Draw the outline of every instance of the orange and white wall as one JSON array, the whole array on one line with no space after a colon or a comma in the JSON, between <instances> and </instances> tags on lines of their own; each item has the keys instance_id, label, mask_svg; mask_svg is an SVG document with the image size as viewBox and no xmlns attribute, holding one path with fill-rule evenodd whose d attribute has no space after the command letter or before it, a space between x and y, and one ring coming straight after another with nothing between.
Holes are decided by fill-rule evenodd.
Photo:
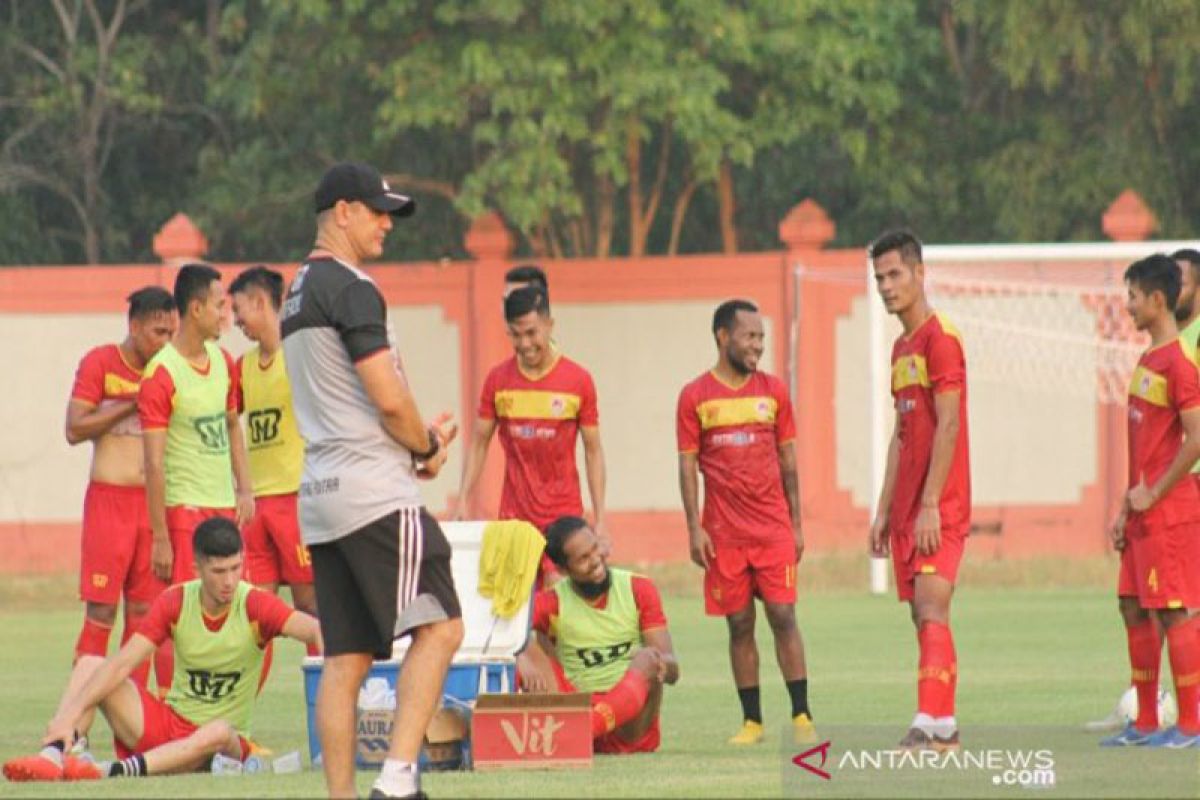
<instances>
[{"instance_id":1,"label":"orange and white wall","mask_svg":"<svg viewBox=\"0 0 1200 800\"><path fill-rule=\"evenodd\" d=\"M811 555L864 548L871 501L867 423L872 402L868 387L867 304L877 301L864 282L824 280L822 276L865 270L863 250L825 250L834 228L817 206L806 200L779 225L784 250L769 253L542 262L549 276L557 343L592 372L596 382L608 471L608 503L618 562L686 561L686 532L679 502L674 427L676 397L682 385L715 363L710 314L718 303L733 296L753 299L763 310L769 340L763 366L787 378L795 391L803 511ZM76 363L88 348L125 335L124 296L149 282L170 286L174 273L170 266L0 268L0 328L9 386L0 396L4 433L0 456L0 574L68 571L77 568L79 520L87 477L89 445L67 446L62 423ZM1099 554L1113 475L1112 431L1122 423L1110 408L1069 409L1072 445L1049 461L1027 467L1048 475L1033 481L1011 455L1038 451L1027 442L1017 448L997 420L1011 408L1002 388L973 387L972 433L977 538L971 549L978 557ZM501 290L513 243L497 217L478 220L466 239L473 260L453 263L379 264L368 268L386 297L403 361L424 415L451 410L469 435L482 381L489 367L511 354L502 318ZM441 477L425 486L425 501L435 513L447 513L456 502L462 447L457 446ZM497 506L503 461L494 442L474 515L485 519ZM235 329L221 343L236 355L248 345ZM230 279L240 265L218 265ZM290 280L296 265L277 265Z\"/></svg>"}]
</instances>

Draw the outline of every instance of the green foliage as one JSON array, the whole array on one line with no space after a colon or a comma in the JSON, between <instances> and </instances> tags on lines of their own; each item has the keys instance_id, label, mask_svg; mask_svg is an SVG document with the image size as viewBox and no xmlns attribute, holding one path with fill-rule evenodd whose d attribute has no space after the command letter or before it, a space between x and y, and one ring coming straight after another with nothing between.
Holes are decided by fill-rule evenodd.
<instances>
[{"instance_id":1,"label":"green foliage","mask_svg":"<svg viewBox=\"0 0 1200 800\"><path fill-rule=\"evenodd\" d=\"M179 0L10 0L0 18L0 203L20 211L0 239L3 263L149 259L152 234L180 209L202 224L217 259L283 260L297 257L312 236L308 197L321 170L344 157L372 161L420 202L420 217L395 231L389 258L458 257L468 220L487 209L498 209L520 235L524 252L569 255L665 251L675 242L687 253L721 248L719 175L732 169L738 243L745 249L776 248L776 223L800 198L814 196L839 224L839 243L859 244L886 225L905 221L937 241L1096 239L1104 206L1125 186L1139 190L1160 218L1160 235L1186 237L1200 212L1200 157L1189 122L1196 115L1200 5L1188 0L1028 0L1000 3L983 0L608 0L345 0Z\"/></svg>"}]
</instances>

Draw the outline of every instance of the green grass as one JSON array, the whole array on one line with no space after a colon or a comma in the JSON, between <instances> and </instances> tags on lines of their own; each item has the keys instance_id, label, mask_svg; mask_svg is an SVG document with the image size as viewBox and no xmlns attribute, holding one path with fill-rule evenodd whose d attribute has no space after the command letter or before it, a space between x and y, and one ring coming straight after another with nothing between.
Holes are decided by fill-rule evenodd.
<instances>
[{"instance_id":1,"label":"green grass","mask_svg":"<svg viewBox=\"0 0 1200 800\"><path fill-rule=\"evenodd\" d=\"M726 655L724 622L702 616L700 599L680 584L663 598L682 667L682 681L668 691L662 712L663 746L655 756L599 757L590 773L566 772L430 774L424 778L426 792L440 797L611 796L778 796L784 792L784 757L795 753L781 741L788 714L786 694L774 663L769 631L760 617L763 701L770 743L738 751L723 744L740 720ZM959 721L967 735L975 725L1073 725L1108 712L1128 674L1112 591L1096 588L974 588L968 583L955 599L954 622L960 658ZM809 660L811 702L819 724L886 725L899 737L914 712L916 645L906 608L893 600L858 593L819 592L801 596L798 611ZM7 644L0 656L0 758L34 750L66 678L80 611L63 603L46 610L30 610L27 603L6 603L0 617ZM73 785L0 784L0 796L177 796L317 796L325 793L321 773L310 771L295 775L217 776L201 775ZM299 664L302 650L289 641L277 651L275 668L256 713L255 737L279 753L300 749L307 765L305 706ZM101 721L92 733L98 757L111 753L107 729ZM358 786L365 795L374 773L362 772Z\"/></svg>"}]
</instances>

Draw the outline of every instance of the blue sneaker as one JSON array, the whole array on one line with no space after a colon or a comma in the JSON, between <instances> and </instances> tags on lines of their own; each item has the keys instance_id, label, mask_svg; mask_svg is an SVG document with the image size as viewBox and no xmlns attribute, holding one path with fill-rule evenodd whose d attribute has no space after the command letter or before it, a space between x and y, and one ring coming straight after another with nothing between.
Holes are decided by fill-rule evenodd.
<instances>
[{"instance_id":1,"label":"blue sneaker","mask_svg":"<svg viewBox=\"0 0 1200 800\"><path fill-rule=\"evenodd\" d=\"M1148 747L1159 747L1171 749L1177 749L1200 748L1200 735L1189 735L1180 731L1177 726L1173 726L1151 736L1144 744Z\"/></svg>"},{"instance_id":2,"label":"blue sneaker","mask_svg":"<svg viewBox=\"0 0 1200 800\"><path fill-rule=\"evenodd\" d=\"M1159 732L1140 732L1132 722L1126 725L1124 729L1112 736L1101 740L1099 744L1103 747L1113 747L1140 746L1149 744L1151 740L1161 735ZM1167 730L1160 733L1167 733Z\"/></svg>"}]
</instances>

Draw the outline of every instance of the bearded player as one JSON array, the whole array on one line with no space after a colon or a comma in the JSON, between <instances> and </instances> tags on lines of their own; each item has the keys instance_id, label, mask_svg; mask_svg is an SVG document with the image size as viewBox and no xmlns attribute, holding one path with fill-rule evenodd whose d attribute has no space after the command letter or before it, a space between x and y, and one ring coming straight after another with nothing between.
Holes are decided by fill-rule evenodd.
<instances>
[{"instance_id":1,"label":"bearded player","mask_svg":"<svg viewBox=\"0 0 1200 800\"><path fill-rule=\"evenodd\" d=\"M745 745L760 743L764 737L758 670L759 656L754 636L756 619L755 598L761 599L774 640L776 658L789 693L795 742L806 743L815 739L807 695L807 671L804 650L795 615L797 569L803 550L795 444L795 424L789 392L781 380L757 369L764 347L764 327L756 305L742 299L722 303L713 314L712 331L719 354L717 365L684 387L678 399L677 428L680 485L693 562L704 569L705 609L710 616L725 616L729 632L729 653L744 723L730 744ZM704 474L704 517L699 514L699 474Z\"/></svg>"},{"instance_id":2,"label":"bearded player","mask_svg":"<svg viewBox=\"0 0 1200 800\"><path fill-rule=\"evenodd\" d=\"M891 554L899 599L909 604L919 643L916 717L900 743L901 748L957 749L960 740L955 715L957 660L950 624L950 607L958 569L971 520L966 365L961 339L956 329L930 306L924 287L925 270L919 239L906 229L884 233L869 248L877 288L888 312L898 317L904 328L892 351L892 394L897 413L876 517L870 533L871 554L881 557Z\"/></svg>"},{"instance_id":3,"label":"bearded player","mask_svg":"<svg viewBox=\"0 0 1200 800\"><path fill-rule=\"evenodd\" d=\"M664 684L675 685L680 673L659 594L651 579L609 566L594 532L581 517L562 517L546 529L546 552L565 578L535 596L532 627L537 634L521 672L522 687L529 691L591 692L593 747L597 753L618 754L654 752L660 744L659 714Z\"/></svg>"}]
</instances>

